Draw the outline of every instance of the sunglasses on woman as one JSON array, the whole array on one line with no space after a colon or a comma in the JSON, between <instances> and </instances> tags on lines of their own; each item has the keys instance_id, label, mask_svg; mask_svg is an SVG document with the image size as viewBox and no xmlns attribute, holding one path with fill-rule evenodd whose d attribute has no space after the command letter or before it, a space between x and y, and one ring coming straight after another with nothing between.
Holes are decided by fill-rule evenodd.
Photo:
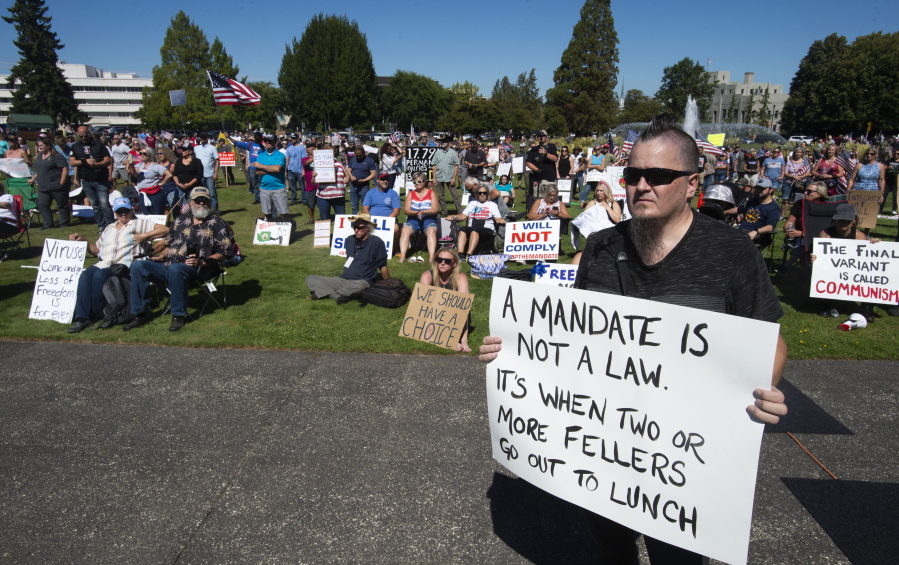
<instances>
[{"instance_id":1,"label":"sunglasses on woman","mask_svg":"<svg viewBox=\"0 0 899 565\"><path fill-rule=\"evenodd\" d=\"M479 196L486 196L490 193L484 191L480 191L476 193Z\"/></svg>"},{"instance_id":2,"label":"sunglasses on woman","mask_svg":"<svg viewBox=\"0 0 899 565\"><path fill-rule=\"evenodd\" d=\"M450 257L451 258L443 257L439 257L435 258L435 263L440 264L452 265L454 263L454 259Z\"/></svg>"},{"instance_id":3,"label":"sunglasses on woman","mask_svg":"<svg viewBox=\"0 0 899 565\"><path fill-rule=\"evenodd\" d=\"M643 169L632 167L625 167L623 171L623 178L628 185L634 185L638 184L641 178L645 178L646 182L650 185L654 186L671 184L675 179L693 174L693 171L680 171L663 168L651 168Z\"/></svg>"}]
</instances>

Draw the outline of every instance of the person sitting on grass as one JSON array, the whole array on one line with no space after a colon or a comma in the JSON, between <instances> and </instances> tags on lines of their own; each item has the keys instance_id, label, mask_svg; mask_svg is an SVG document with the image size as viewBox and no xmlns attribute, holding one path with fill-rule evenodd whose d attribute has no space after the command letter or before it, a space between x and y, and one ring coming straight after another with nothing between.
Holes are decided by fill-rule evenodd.
<instances>
[{"instance_id":1,"label":"person sitting on grass","mask_svg":"<svg viewBox=\"0 0 899 565\"><path fill-rule=\"evenodd\" d=\"M316 275L308 275L304 281L310 292L310 298L314 301L333 297L338 305L346 304L353 299L359 297L361 293L375 282L379 271L383 279L390 279L387 258L386 246L380 238L371 234L375 226L368 214L360 214L350 218L354 233L354 237L347 237L344 243L347 257L342 274L338 277L327 277Z\"/></svg>"},{"instance_id":2,"label":"person sitting on grass","mask_svg":"<svg viewBox=\"0 0 899 565\"><path fill-rule=\"evenodd\" d=\"M103 286L112 274L112 265L120 265L131 266L136 256L148 253L153 239L165 236L169 231L167 226L142 218L136 218L130 200L126 198L116 198L113 203L113 210L117 221L105 228L95 244L88 243L87 250L101 260L83 271L78 281L75 310L75 320L67 333L79 333L103 318L103 310L106 303L103 293ZM68 236L70 241L88 241L85 237L76 232Z\"/></svg>"},{"instance_id":3,"label":"person sitting on grass","mask_svg":"<svg viewBox=\"0 0 899 565\"><path fill-rule=\"evenodd\" d=\"M467 277L460 269L460 258L456 250L452 248L444 247L438 251L430 269L422 273L419 284L432 286L464 293L469 293L469 286ZM456 347L456 351L471 352L468 342L468 335L471 315L466 323L461 334L459 342Z\"/></svg>"},{"instance_id":4,"label":"person sitting on grass","mask_svg":"<svg viewBox=\"0 0 899 565\"><path fill-rule=\"evenodd\" d=\"M165 240L165 247L161 254L148 260L134 263L131 270L131 309L136 318L122 329L127 331L146 325L152 320L149 302L149 290L151 282L167 284L170 295L172 319L169 331L178 331L184 327L189 283L194 280L207 280L216 274L214 264L234 256L233 230L211 206L211 195L207 188L202 186L193 189L190 194L189 211L178 216L172 225Z\"/></svg>"},{"instance_id":5,"label":"person sitting on grass","mask_svg":"<svg viewBox=\"0 0 899 565\"><path fill-rule=\"evenodd\" d=\"M406 221L402 228L400 239L400 263L405 262L412 235L417 232L422 232L426 235L428 254L428 262L432 263L437 244L437 216L439 208L436 192L427 186L427 173L417 172L412 175L412 179L415 189L408 193L404 206L404 210L407 217ZM411 260L415 260L414 256Z\"/></svg>"}]
</instances>

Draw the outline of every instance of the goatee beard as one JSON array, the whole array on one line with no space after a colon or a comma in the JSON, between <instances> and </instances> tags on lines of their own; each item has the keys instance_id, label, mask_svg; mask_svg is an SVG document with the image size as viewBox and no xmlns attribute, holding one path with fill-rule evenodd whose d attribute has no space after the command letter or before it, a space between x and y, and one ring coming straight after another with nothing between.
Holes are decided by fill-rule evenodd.
<instances>
[{"instance_id":1,"label":"goatee beard","mask_svg":"<svg viewBox=\"0 0 899 565\"><path fill-rule=\"evenodd\" d=\"M661 231L660 229L661 223L658 219L650 218L643 218L635 216L631 220L629 224L629 234L633 244L644 263L651 265L657 263L661 258L663 244L660 235Z\"/></svg>"},{"instance_id":2,"label":"goatee beard","mask_svg":"<svg viewBox=\"0 0 899 565\"><path fill-rule=\"evenodd\" d=\"M192 215L196 218L200 220L204 220L209 217L210 213L210 209L205 206L197 206L191 203L191 209Z\"/></svg>"}]
</instances>

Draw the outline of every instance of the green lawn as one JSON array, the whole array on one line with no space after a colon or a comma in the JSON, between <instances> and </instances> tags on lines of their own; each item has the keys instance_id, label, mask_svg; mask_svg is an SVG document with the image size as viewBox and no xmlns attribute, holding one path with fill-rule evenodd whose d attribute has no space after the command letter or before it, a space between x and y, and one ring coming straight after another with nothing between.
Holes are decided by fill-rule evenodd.
<instances>
[{"instance_id":1,"label":"green lawn","mask_svg":"<svg viewBox=\"0 0 899 565\"><path fill-rule=\"evenodd\" d=\"M69 325L27 319L36 273L34 269L20 268L25 265L36 266L45 236L64 240L73 231L94 237L95 226L86 222L72 228L41 231L36 227L31 232L31 251L26 257L18 253L0 264L0 339L47 340L82 342L145 343L177 346L346 351L396 353L450 353L430 345L397 336L404 309L388 310L370 306L361 308L354 302L340 307L330 300L312 302L303 281L308 274L339 275L344 259L330 256L327 249L312 247L311 226L305 226L305 206L291 206L291 213L297 214L298 229L289 247L252 245L254 219L261 215L258 205L252 205L242 173L235 171L239 184L225 189L220 180L219 195L224 217L232 226L247 261L228 271L228 310L213 309L178 333L167 332L169 318L156 320L148 326L124 333L120 326L109 330L89 330L72 336L65 332ZM899 318L886 317L882 309L875 310L883 316L865 330L842 333L836 328L841 319L821 318L802 298L803 291L797 277L774 277L775 288L783 301L786 314L781 321L783 334L790 348L790 358L899 359ZM471 290L476 296L472 312L471 346L476 346L487 332L491 281L471 279ZM393 258L389 264L391 274L413 287L426 264L399 263ZM874 235L893 242L896 232L896 221L882 221ZM562 236L562 262L569 262L574 254L567 236ZM781 251L777 250L776 265L780 262ZM515 209L523 210L522 198ZM510 268L523 268L511 263Z\"/></svg>"}]
</instances>

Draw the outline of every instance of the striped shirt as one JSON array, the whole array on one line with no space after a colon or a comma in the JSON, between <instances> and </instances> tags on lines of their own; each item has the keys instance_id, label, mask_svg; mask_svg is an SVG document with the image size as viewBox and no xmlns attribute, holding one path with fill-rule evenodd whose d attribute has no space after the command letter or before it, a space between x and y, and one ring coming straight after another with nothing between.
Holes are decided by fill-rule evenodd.
<instances>
[{"instance_id":1,"label":"striped shirt","mask_svg":"<svg viewBox=\"0 0 899 565\"><path fill-rule=\"evenodd\" d=\"M135 256L149 251L151 241L146 241L138 245L134 240L134 234L143 234L151 231L157 226L154 221L142 218L136 218L131 220L120 229L116 229L118 222L112 223L105 228L96 243L99 250L98 256L101 260L95 265L99 268L107 268L114 264L122 264L130 266Z\"/></svg>"},{"instance_id":2,"label":"striped shirt","mask_svg":"<svg viewBox=\"0 0 899 565\"><path fill-rule=\"evenodd\" d=\"M343 198L345 193L345 170L343 165L339 163L335 163L335 173L336 183L322 183L318 185L317 197L325 199Z\"/></svg>"}]
</instances>

